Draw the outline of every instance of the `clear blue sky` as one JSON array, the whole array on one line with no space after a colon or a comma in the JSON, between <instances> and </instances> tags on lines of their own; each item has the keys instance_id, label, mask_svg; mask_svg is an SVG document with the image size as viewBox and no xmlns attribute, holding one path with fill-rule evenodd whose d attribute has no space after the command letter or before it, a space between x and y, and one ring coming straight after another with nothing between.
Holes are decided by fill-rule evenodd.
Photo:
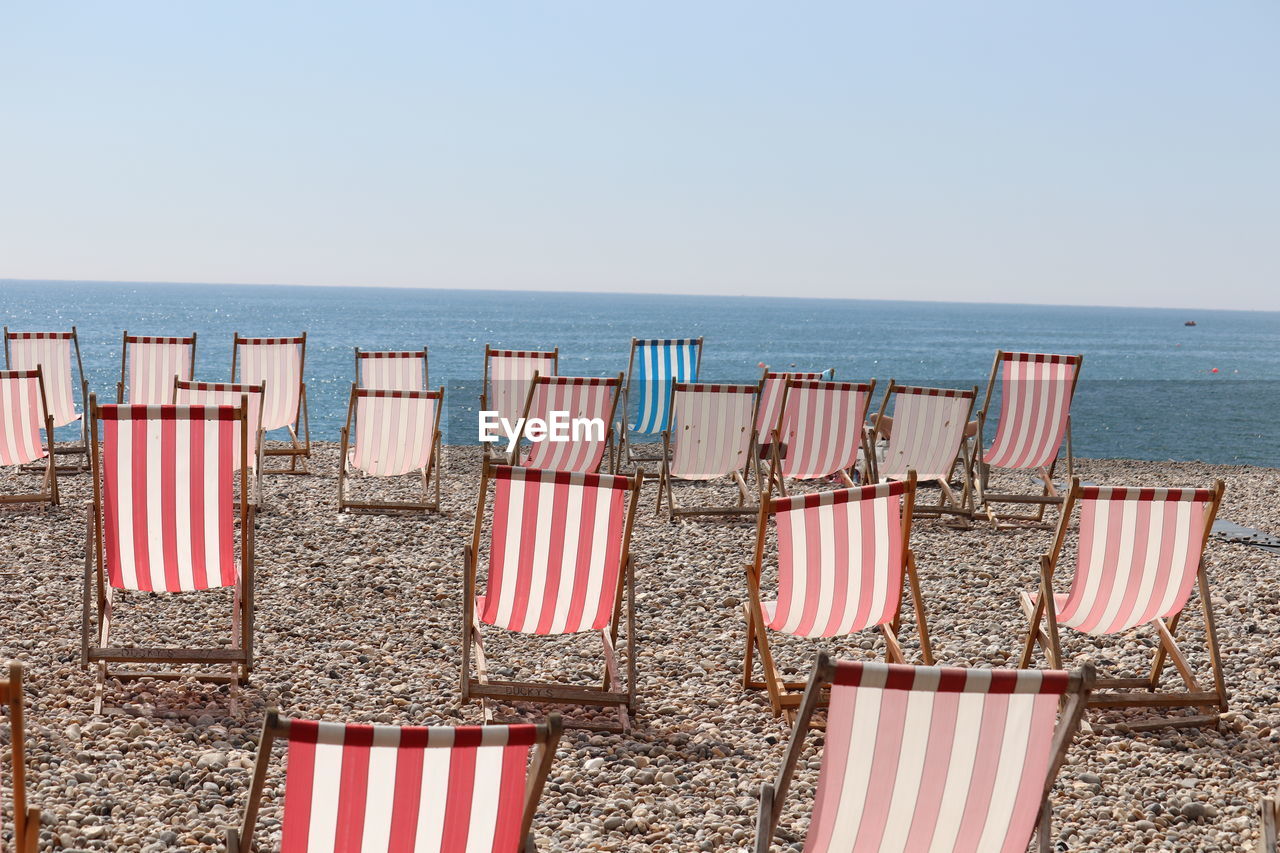
<instances>
[{"instance_id":1,"label":"clear blue sky","mask_svg":"<svg viewBox=\"0 0 1280 853\"><path fill-rule=\"evenodd\" d=\"M166 2L8 3L0 27L0 277L768 294L1280 309L1280 2L1251 2L744 2L565 0L466 3Z\"/></svg>"}]
</instances>

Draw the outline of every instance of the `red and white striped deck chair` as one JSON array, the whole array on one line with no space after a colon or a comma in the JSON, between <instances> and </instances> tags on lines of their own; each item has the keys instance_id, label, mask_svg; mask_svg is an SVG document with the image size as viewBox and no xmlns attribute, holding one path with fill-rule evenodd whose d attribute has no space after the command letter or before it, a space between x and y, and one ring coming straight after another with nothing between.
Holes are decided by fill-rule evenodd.
<instances>
[{"instance_id":1,"label":"red and white striped deck chair","mask_svg":"<svg viewBox=\"0 0 1280 853\"><path fill-rule=\"evenodd\" d=\"M187 337L133 336L125 330L123 337L121 377L117 387L117 403L124 404L160 405L173 403L174 379L192 380L195 358L196 332Z\"/></svg>"},{"instance_id":2,"label":"red and white striped deck chair","mask_svg":"<svg viewBox=\"0 0 1280 853\"><path fill-rule=\"evenodd\" d=\"M758 506L747 504L748 492L745 475L756 466L754 420L758 397L758 386L675 382L672 389L670 425L663 432L663 454L661 462L656 511L660 513L664 494L668 504L668 519L672 521L679 515L728 514L749 514L757 512ZM738 504L729 506L682 506L677 504L672 482L676 479L705 482L725 477L732 478L738 489Z\"/></svg>"},{"instance_id":3,"label":"red and white striped deck chair","mask_svg":"<svg viewBox=\"0 0 1280 853\"><path fill-rule=\"evenodd\" d=\"M87 401L88 395L76 326L68 332L12 332L6 327L4 331L7 368L11 370L30 370L40 367L45 382L48 405L55 429L79 422L81 426L80 444L54 448L55 454L87 454L87 418L77 411L72 388L80 389L82 406ZM88 463L86 455L82 464L72 467L63 466L66 471L87 471ZM79 382L75 381L72 370L73 356Z\"/></svg>"},{"instance_id":4,"label":"red and white striped deck chair","mask_svg":"<svg viewBox=\"0 0 1280 853\"><path fill-rule=\"evenodd\" d=\"M1065 628L1102 638L1149 626L1155 646L1152 666L1146 678L1099 678L1098 687L1104 691L1091 696L1089 706L1109 709L1139 707L1215 709L1213 714L1126 721L1131 729L1146 729L1169 725L1217 725L1221 713L1227 712L1227 695L1203 553L1226 486L1219 479L1211 489L1189 489L1083 486L1073 478L1050 553L1041 557L1041 583L1038 593L1019 596L1030 623L1020 665L1029 667L1036 643L1046 650L1051 666L1062 667L1060 632ZM1193 590L1199 593L1212 687L1202 687L1176 641L1177 629ZM1061 558L1074 507L1080 510L1075 571L1068 594L1052 594L1055 571ZM1185 689L1177 692L1158 689L1167 658L1184 681Z\"/></svg>"},{"instance_id":5,"label":"red and white striped deck chair","mask_svg":"<svg viewBox=\"0 0 1280 853\"><path fill-rule=\"evenodd\" d=\"M211 668L230 668L230 672L203 672L198 678L238 685L252 669L253 609L253 512L244 490L235 498L234 471L248 469L247 401L235 406L99 405L92 395L90 405L94 499L89 515L82 621L82 664L98 666L95 713L100 712L105 679L181 678L193 673L107 670L110 664L199 664ZM177 595L224 588L234 590L229 645L201 647L114 647L110 640L115 595L139 591ZM96 597L96 631L91 630L90 597Z\"/></svg>"},{"instance_id":6,"label":"red and white striped deck chair","mask_svg":"<svg viewBox=\"0 0 1280 853\"><path fill-rule=\"evenodd\" d=\"M862 383L788 379L785 384L773 440L771 475L784 495L787 479L814 480L837 476L847 485L852 486L854 482L850 473L857 463L859 451L866 448L867 435L864 426L865 415L876 382Z\"/></svg>"},{"instance_id":7,"label":"red and white striped deck chair","mask_svg":"<svg viewBox=\"0 0 1280 853\"><path fill-rule=\"evenodd\" d=\"M10 661L5 668L6 678L0 680L0 702L8 711L9 740L10 746L9 753L11 768L12 813L14 819L12 849L16 853L37 853L41 822L39 809L28 807L26 778L23 673L22 664Z\"/></svg>"},{"instance_id":8,"label":"red and white striped deck chair","mask_svg":"<svg viewBox=\"0 0 1280 853\"><path fill-rule=\"evenodd\" d=\"M42 369L38 367L34 369L0 371L0 466L32 466L43 460L44 476L40 491L36 492L0 496L0 504L43 502L55 506L59 501L57 474L53 451L53 417L48 413ZM40 438L42 429L46 438Z\"/></svg>"},{"instance_id":9,"label":"red and white striped deck chair","mask_svg":"<svg viewBox=\"0 0 1280 853\"><path fill-rule=\"evenodd\" d=\"M749 689L767 689L774 715L795 709L803 683L783 680L769 643L769 630L805 639L843 637L878 628L884 638L886 660L899 664L906 660L898 638L904 578L909 582L923 663L932 665L933 657L925 610L909 540L916 483L911 471L906 480L781 498L765 496L761 506L754 561L746 567L749 600L743 605L748 629L742 684ZM761 593L769 517L777 521L777 598L763 601ZM754 659L759 655L765 681L754 680Z\"/></svg>"},{"instance_id":10,"label":"red and white striped deck chair","mask_svg":"<svg viewBox=\"0 0 1280 853\"><path fill-rule=\"evenodd\" d=\"M1049 794L1077 730L1094 676L1091 666L1075 672L946 668L830 660L824 653L814 665L777 781L762 784L756 853L768 853L815 712L823 703L829 684L825 736L804 853L1023 853L1035 834L1041 853L1054 851Z\"/></svg>"},{"instance_id":11,"label":"red and white striped deck chair","mask_svg":"<svg viewBox=\"0 0 1280 853\"><path fill-rule=\"evenodd\" d=\"M283 428L289 431L289 447L264 447L264 456L287 456L291 460L288 468L267 469L267 473L307 474L306 461L311 455L306 385L304 379L306 344L306 331L295 337L245 338L237 332L234 336L231 382L266 386L262 415L262 430L267 433Z\"/></svg>"},{"instance_id":12,"label":"red and white striped deck chair","mask_svg":"<svg viewBox=\"0 0 1280 853\"><path fill-rule=\"evenodd\" d=\"M614 377L596 378L535 375L531 382L517 442L511 449L509 462L525 467L596 474L611 451L613 436L612 426L622 383L622 373ZM532 419L539 419L546 428L531 432ZM521 458L520 438L530 441Z\"/></svg>"},{"instance_id":13,"label":"red and white striped deck chair","mask_svg":"<svg viewBox=\"0 0 1280 853\"><path fill-rule=\"evenodd\" d=\"M546 724L470 726L404 726L349 724L284 718L271 709L266 715L242 828L228 831L228 853L250 853L275 740L285 741L287 758L278 849L283 853L529 853L536 850L530 828L563 730L559 716L553 714Z\"/></svg>"},{"instance_id":14,"label":"red and white striped deck chair","mask_svg":"<svg viewBox=\"0 0 1280 853\"><path fill-rule=\"evenodd\" d=\"M357 388L353 383L345 426L341 429L338 510L426 512L438 510L440 498L440 424L444 387L433 390L386 390ZM421 496L417 501L351 500L349 483L355 471L371 477L398 477L415 472L420 479ZM434 498L429 492L434 479Z\"/></svg>"},{"instance_id":15,"label":"red and white striped deck chair","mask_svg":"<svg viewBox=\"0 0 1280 853\"><path fill-rule=\"evenodd\" d=\"M427 391L428 371L428 355L426 346L416 351L365 351L355 347L356 379L357 387L379 390L406 391Z\"/></svg>"},{"instance_id":16,"label":"red and white striped deck chair","mask_svg":"<svg viewBox=\"0 0 1280 853\"><path fill-rule=\"evenodd\" d=\"M762 461L769 456L773 432L778 422L783 395L787 379L823 381L834 379L835 371L833 367L822 371L772 371L764 367L759 385L759 399L755 424L758 444L758 458Z\"/></svg>"},{"instance_id":17,"label":"red and white striped deck chair","mask_svg":"<svg viewBox=\"0 0 1280 853\"><path fill-rule=\"evenodd\" d=\"M871 480L902 480L914 469L919 480L937 483L941 493L937 506L916 506L916 515L948 513L968 517L972 511L971 467L965 439L978 389L952 389L899 385L891 380L873 425L870 445L874 452L867 456ZM958 497L949 482L958 465L963 479L963 490ZM879 448L881 439L888 440L881 459ZM888 411L891 400L893 405L892 416Z\"/></svg>"},{"instance_id":18,"label":"red and white striped deck chair","mask_svg":"<svg viewBox=\"0 0 1280 853\"><path fill-rule=\"evenodd\" d=\"M495 465L484 463L474 537L465 550L462 686L462 701L481 700L486 718L491 717L488 700L538 702L617 708L621 729L627 730L636 690L636 643L634 600L634 569L628 550L643 475L628 476L563 472ZM588 687L555 682L497 681L488 678L481 625L489 625L511 632L549 637L587 632L600 634L605 660L605 687ZM490 481L494 486L484 595L477 596L477 556L481 551ZM627 627L627 680L623 686L615 651L624 610ZM477 676L472 676L470 663L474 645Z\"/></svg>"},{"instance_id":19,"label":"red and white striped deck chair","mask_svg":"<svg viewBox=\"0 0 1280 853\"><path fill-rule=\"evenodd\" d=\"M548 351L502 350L486 345L482 392L480 399L480 408L482 412L488 411L495 412L497 418L507 421L514 427L526 404L531 382L535 374L542 376L554 376L558 374L558 347ZM505 462L508 455L496 444L487 444L486 451L489 455Z\"/></svg>"},{"instance_id":20,"label":"red and white striped deck chair","mask_svg":"<svg viewBox=\"0 0 1280 853\"><path fill-rule=\"evenodd\" d=\"M993 444L978 459L977 495L978 507L997 526L1001 521L1043 523L1046 504L1061 504L1063 498L1053 482L1054 471L1064 444L1068 480L1074 475L1071 436L1070 408L1084 356L997 351L983 406L978 416L979 448L983 446L993 393L999 376L1001 392L1000 418ZM991 467L1031 472L1041 482L1042 494L998 494L989 489L989 476ZM993 505L1002 503L1035 504L1037 508L1035 515L997 514Z\"/></svg>"},{"instance_id":21,"label":"red and white striped deck chair","mask_svg":"<svg viewBox=\"0 0 1280 853\"><path fill-rule=\"evenodd\" d=\"M263 466L264 441L261 423L265 388L262 384L254 385L212 382L192 382L175 380L175 403L179 405L198 405L211 406L226 405L235 406L247 400L247 414L249 443L247 456L253 480L249 498L251 504L258 508L262 506L261 474ZM233 438L232 457L237 463L240 456L238 447L239 435Z\"/></svg>"}]
</instances>

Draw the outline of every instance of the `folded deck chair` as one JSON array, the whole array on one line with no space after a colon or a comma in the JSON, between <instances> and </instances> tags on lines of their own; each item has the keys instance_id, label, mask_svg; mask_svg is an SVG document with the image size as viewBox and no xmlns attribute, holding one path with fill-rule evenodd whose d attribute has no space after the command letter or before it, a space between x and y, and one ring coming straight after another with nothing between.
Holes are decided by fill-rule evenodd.
<instances>
[{"instance_id":1,"label":"folded deck chair","mask_svg":"<svg viewBox=\"0 0 1280 853\"><path fill-rule=\"evenodd\" d=\"M1260 804L1260 831L1257 849L1258 853L1278 853L1280 849L1280 795L1264 796Z\"/></svg>"},{"instance_id":2,"label":"folded deck chair","mask_svg":"<svg viewBox=\"0 0 1280 853\"><path fill-rule=\"evenodd\" d=\"M1065 628L1102 638L1149 626L1155 649L1149 675L1137 678L1100 678L1097 685L1103 691L1090 697L1089 706L1104 708L1155 707L1189 707L1215 710L1209 715L1126 721L1130 729L1148 729L1169 725L1216 725L1228 701L1203 555L1208 535L1225 490L1222 480L1209 489L1166 489L1083 486L1075 479L1067 496L1051 551L1041 558L1041 582L1038 594L1021 593L1021 602L1030 622L1020 666L1029 666L1037 642L1045 649L1051 666L1062 667L1061 631ZM1204 688L1176 642L1177 628L1194 589L1199 592L1212 685ZM1068 595L1053 594L1053 579L1061 557L1072 511L1079 506L1079 536L1075 570ZM1185 691L1159 691L1166 659L1171 661L1185 684Z\"/></svg>"},{"instance_id":3,"label":"folded deck chair","mask_svg":"<svg viewBox=\"0 0 1280 853\"><path fill-rule=\"evenodd\" d=\"M728 385L675 382L672 388L670 428L663 431L663 457L661 461L656 512L661 513L664 494L668 504L668 519L672 521L679 515L718 514L751 514L757 512L758 506L747 504L748 490L745 477L755 465L755 435L753 426L758 396L758 385ZM677 504L672 485L674 479L705 482L725 477L731 477L738 488L738 504L731 506L681 506Z\"/></svg>"},{"instance_id":4,"label":"folded deck chair","mask_svg":"<svg viewBox=\"0 0 1280 853\"><path fill-rule=\"evenodd\" d=\"M252 480L249 500L252 505L262 509L262 486L261 477L263 466L264 440L262 425L262 414L265 391L265 384L252 385L233 383L205 382L192 382L175 380L174 402L179 405L196 405L213 406L224 405L237 406L243 400L247 401L247 414L249 443L247 454ZM238 461L240 457L238 446L239 436L235 435L231 451L235 469L239 473ZM249 477L243 477L242 481L247 482Z\"/></svg>"},{"instance_id":5,"label":"folded deck chair","mask_svg":"<svg viewBox=\"0 0 1280 853\"><path fill-rule=\"evenodd\" d=\"M934 663L925 610L909 540L916 481L911 473L902 481L780 498L765 497L761 506L754 562L746 567L748 600L743 606L748 628L742 685L749 689L767 689L774 715L795 710L804 682L785 682L775 664L768 637L769 630L804 638L843 637L878 627L886 643L885 659L892 663L906 662L898 639L904 578L909 582L923 663ZM778 594L775 600L761 600L761 590L769 517L776 518ZM759 655L765 681L754 680L754 658Z\"/></svg>"},{"instance_id":6,"label":"folded deck chair","mask_svg":"<svg viewBox=\"0 0 1280 853\"><path fill-rule=\"evenodd\" d=\"M440 498L440 432L439 427L444 389L411 391L378 390L356 387L353 383L345 426L341 429L338 493L338 512L351 510L372 511L413 511L424 512L438 510ZM416 472L421 480L421 498L417 501L351 500L349 481L354 470L371 477L397 477ZM429 492L434 478L434 498Z\"/></svg>"},{"instance_id":7,"label":"folded deck chair","mask_svg":"<svg viewBox=\"0 0 1280 853\"><path fill-rule=\"evenodd\" d=\"M106 679L183 678L192 673L143 671L109 671L110 664L197 664L226 671L200 673L200 680L237 685L249 675L253 660L253 512L244 489L235 499L233 445L239 451L238 469L248 468L247 399L237 406L99 405L91 395L90 414L94 499L89 509L82 617L82 666L97 665L95 713L100 713ZM198 647L113 647L111 637L115 596L135 591L183 595L221 587L234 590L228 645ZM90 615L91 598L96 600L95 620Z\"/></svg>"},{"instance_id":8,"label":"folded deck chair","mask_svg":"<svg viewBox=\"0 0 1280 853\"><path fill-rule=\"evenodd\" d=\"M612 449L614 418L623 377L620 372L616 377L600 378L545 376L537 374L532 378L522 418L521 431L507 461L526 467L584 473L597 473ZM539 419L556 433L549 432L535 441L530 438L531 419ZM521 458L520 439L530 440ZM556 437L561 432L567 433L567 441ZM556 426L554 420L564 419L564 424Z\"/></svg>"},{"instance_id":9,"label":"folded deck chair","mask_svg":"<svg viewBox=\"0 0 1280 853\"><path fill-rule=\"evenodd\" d=\"M428 355L426 346L416 351L365 351L355 347L356 379L358 387L381 390L404 391L421 391L427 389L428 373Z\"/></svg>"},{"instance_id":10,"label":"folded deck chair","mask_svg":"<svg viewBox=\"0 0 1280 853\"><path fill-rule=\"evenodd\" d=\"M814 480L837 476L848 486L854 485L851 472L856 464L860 449L870 452L863 420L876 382L860 383L787 379L772 442L770 475L779 490L785 495L787 479Z\"/></svg>"},{"instance_id":11,"label":"folded deck chair","mask_svg":"<svg viewBox=\"0 0 1280 853\"><path fill-rule=\"evenodd\" d=\"M1071 442L1070 408L1084 356L997 351L983 405L978 415L978 447L982 449L994 389L999 377L1001 392L1000 418L993 444L976 460L978 471L976 481L978 510L998 526L1002 523L1043 523L1046 504L1061 504L1063 498L1053 483L1054 471L1064 442L1068 480L1074 475ZM990 468L1031 472L1042 484L1041 494L997 494L989 489ZM1038 505L1034 515L996 513L994 505L1005 503Z\"/></svg>"},{"instance_id":12,"label":"folded deck chair","mask_svg":"<svg viewBox=\"0 0 1280 853\"><path fill-rule=\"evenodd\" d=\"M26 778L23 673L23 665L11 661L5 668L6 677L0 680L0 703L7 708L8 714L11 771L12 811L14 821L12 850L16 853L37 853L41 822L39 809L28 807Z\"/></svg>"},{"instance_id":13,"label":"folded deck chair","mask_svg":"<svg viewBox=\"0 0 1280 853\"><path fill-rule=\"evenodd\" d=\"M60 470L80 472L88 469L87 446L87 419L76 409L72 388L80 389L82 406L87 402L88 396L76 326L68 332L14 332L4 329L7 368L11 370L30 370L38 367L42 370L49 409L55 429L79 422L81 434L80 443L54 448L55 454L77 454L83 457L81 463L74 466L63 466ZM78 382L72 374L73 354Z\"/></svg>"},{"instance_id":14,"label":"folded deck chair","mask_svg":"<svg viewBox=\"0 0 1280 853\"><path fill-rule=\"evenodd\" d=\"M175 379L192 380L196 342L196 332L187 337L135 336L125 331L123 337L121 378L117 386L117 403L151 405L172 404Z\"/></svg>"},{"instance_id":15,"label":"folded deck chair","mask_svg":"<svg viewBox=\"0 0 1280 853\"><path fill-rule=\"evenodd\" d=\"M759 399L755 424L758 444L757 459L762 461L769 457L773 431L777 424L783 395L787 379L808 380L834 380L835 368L819 371L771 371L765 366L759 385Z\"/></svg>"},{"instance_id":16,"label":"folded deck chair","mask_svg":"<svg viewBox=\"0 0 1280 853\"><path fill-rule=\"evenodd\" d=\"M486 344L482 393L480 399L481 412L495 412L497 418L508 422L514 428L527 402L531 379L535 376L555 376L558 372L558 346L550 351L498 350ZM507 453L498 442L485 445L485 454L506 462Z\"/></svg>"},{"instance_id":17,"label":"folded deck chair","mask_svg":"<svg viewBox=\"0 0 1280 853\"><path fill-rule=\"evenodd\" d=\"M288 468L265 469L267 473L307 474L306 462L311 453L306 385L304 379L306 344L306 331L296 337L246 338L236 332L234 336L231 381L246 384L265 384L266 390L262 415L262 430L267 433L283 428L289 430L289 447L264 447L264 456L287 456L291 462Z\"/></svg>"},{"instance_id":18,"label":"folded deck chair","mask_svg":"<svg viewBox=\"0 0 1280 853\"><path fill-rule=\"evenodd\" d=\"M57 474L53 451L53 417L48 413L42 368L0 371L0 466L31 466L43 460L44 476L40 491L12 495L0 494L0 504L43 502L55 506L59 501ZM40 438L42 429L46 438Z\"/></svg>"},{"instance_id":19,"label":"folded deck chair","mask_svg":"<svg viewBox=\"0 0 1280 853\"><path fill-rule=\"evenodd\" d=\"M349 724L285 718L269 710L263 727L242 828L226 832L228 853L250 853L275 741L284 740L287 759L283 787L280 852L327 851L338 853L535 853L531 825L561 736L561 719L553 714L546 724L429 727Z\"/></svg>"},{"instance_id":20,"label":"folded deck chair","mask_svg":"<svg viewBox=\"0 0 1280 853\"><path fill-rule=\"evenodd\" d=\"M642 456L637 453L629 434L651 437L656 440L668 427L672 382L697 382L704 338L694 339L632 339L626 385L624 391L622 421L619 425L621 458L628 464L639 461L656 461L658 456ZM628 424L627 419L634 416L635 420Z\"/></svg>"},{"instance_id":21,"label":"folded deck chair","mask_svg":"<svg viewBox=\"0 0 1280 853\"><path fill-rule=\"evenodd\" d=\"M821 654L811 675L776 783L762 784L755 853L768 853L816 709L830 683L825 737L805 847L809 853L1023 853L1035 832L1041 853L1054 851L1049 793L1077 730L1093 676L1091 667L1075 672L920 667L832 660Z\"/></svg>"},{"instance_id":22,"label":"folded deck chair","mask_svg":"<svg viewBox=\"0 0 1280 853\"><path fill-rule=\"evenodd\" d=\"M475 530L464 556L462 700L481 700L486 718L491 717L487 700L527 701L617 708L621 730L627 730L635 699L637 642L634 605L634 569L629 553L630 537L643 474L633 476L572 473L494 465L484 462ZM495 681L488 678L483 642L482 624L521 634L548 636L587 632L598 633L603 643L605 675L603 688L552 682ZM489 554L484 594L477 596L477 560L486 519L485 504L490 481L493 485ZM624 610L627 628L627 680L623 687L615 652ZM472 677L470 662L474 644L477 676Z\"/></svg>"},{"instance_id":23,"label":"folded deck chair","mask_svg":"<svg viewBox=\"0 0 1280 853\"><path fill-rule=\"evenodd\" d=\"M971 466L965 437L977 392L976 386L971 389L949 389L898 385L891 380L873 427L870 445L876 451L882 438L888 439L882 461L874 451L866 456L872 480L902 480L913 469L919 481L935 481L942 491L936 506L915 506L916 515L948 513L968 517L972 512ZM959 463L964 488L958 497L949 482ZM893 405L892 417L887 413L891 400Z\"/></svg>"}]
</instances>

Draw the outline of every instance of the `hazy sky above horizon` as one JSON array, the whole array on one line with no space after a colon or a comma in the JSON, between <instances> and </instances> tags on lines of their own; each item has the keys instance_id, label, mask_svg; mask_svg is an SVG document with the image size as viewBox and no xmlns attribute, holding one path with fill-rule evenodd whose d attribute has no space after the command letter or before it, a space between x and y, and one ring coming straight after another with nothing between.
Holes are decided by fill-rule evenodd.
<instances>
[{"instance_id":1,"label":"hazy sky above horizon","mask_svg":"<svg viewBox=\"0 0 1280 853\"><path fill-rule=\"evenodd\" d=\"M494 2L479 4L169 2L12 4L6 9L0 44L0 277L634 291L1280 309L1280 4L1273 2L806 2Z\"/></svg>"}]
</instances>

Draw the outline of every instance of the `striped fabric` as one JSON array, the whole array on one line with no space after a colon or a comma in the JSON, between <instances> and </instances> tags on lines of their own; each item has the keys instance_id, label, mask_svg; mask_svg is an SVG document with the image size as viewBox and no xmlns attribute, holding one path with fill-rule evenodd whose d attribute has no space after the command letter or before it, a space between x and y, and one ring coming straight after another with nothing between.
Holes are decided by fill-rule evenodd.
<instances>
[{"instance_id":1,"label":"striped fabric","mask_svg":"<svg viewBox=\"0 0 1280 853\"><path fill-rule=\"evenodd\" d=\"M671 339L667 340L635 340L634 345L633 361L639 394L637 421L632 426L632 431L643 434L659 434L668 427L671 387L672 382L696 382L701 348L701 339Z\"/></svg>"},{"instance_id":2,"label":"striped fabric","mask_svg":"<svg viewBox=\"0 0 1280 853\"><path fill-rule=\"evenodd\" d=\"M529 382L535 371L541 376L554 376L558 371L558 354L554 351L491 350L487 350L487 389L486 404L490 410L498 412L498 417L515 424L523 411L529 387Z\"/></svg>"},{"instance_id":3,"label":"striped fabric","mask_svg":"<svg viewBox=\"0 0 1280 853\"><path fill-rule=\"evenodd\" d=\"M947 479L950 474L963 440L967 417L974 397L974 391L903 386L894 386L893 430L878 474L887 479L905 479L909 469L915 469L920 480Z\"/></svg>"},{"instance_id":4,"label":"striped fabric","mask_svg":"<svg viewBox=\"0 0 1280 853\"><path fill-rule=\"evenodd\" d=\"M597 433L594 429L580 430L576 439L568 441L545 440L531 443L520 464L528 467L593 474L599 469L605 453L611 427L610 420L620 383L618 377L608 378L540 376L537 381L527 417L547 420L552 412L566 413L571 420L578 418L598 419L603 428Z\"/></svg>"},{"instance_id":5,"label":"striped fabric","mask_svg":"<svg viewBox=\"0 0 1280 853\"><path fill-rule=\"evenodd\" d=\"M247 453L249 467L255 470L257 463L258 432L260 427L264 392L263 386L232 383L202 382L190 382L178 381L175 387L175 404L182 405L224 406L239 406L243 399L247 399L248 442ZM239 430L235 430L232 447L233 470L239 470L240 458L240 439Z\"/></svg>"},{"instance_id":6,"label":"striped fabric","mask_svg":"<svg viewBox=\"0 0 1280 853\"><path fill-rule=\"evenodd\" d=\"M434 446L436 415L442 396L441 391L404 391L355 389L355 446L348 453L351 466L373 476L395 476L424 469L430 460Z\"/></svg>"},{"instance_id":7,"label":"striped fabric","mask_svg":"<svg viewBox=\"0 0 1280 853\"><path fill-rule=\"evenodd\" d=\"M302 377L303 351L305 336L289 338L250 338L238 337L236 341L240 383L248 384L266 384L266 393L262 417L262 429L269 431L293 425L298 418Z\"/></svg>"},{"instance_id":8,"label":"striped fabric","mask_svg":"<svg viewBox=\"0 0 1280 853\"><path fill-rule=\"evenodd\" d=\"M1091 634L1112 634L1181 612L1194 586L1204 543L1205 514L1214 501L1215 492L1207 489L1146 489L1111 487L1085 487L1080 500L1079 549L1075 574L1068 596L1056 596L1058 623Z\"/></svg>"},{"instance_id":9,"label":"striped fabric","mask_svg":"<svg viewBox=\"0 0 1280 853\"><path fill-rule=\"evenodd\" d=\"M610 626L620 578L626 502L631 483L626 476L574 473L496 466L492 475L495 485L492 537L486 595L477 602L480 621L510 630L546 635L605 629Z\"/></svg>"},{"instance_id":10,"label":"striped fabric","mask_svg":"<svg viewBox=\"0 0 1280 853\"><path fill-rule=\"evenodd\" d=\"M779 593L777 601L761 602L766 625L774 630L805 637L843 636L892 621L899 609L904 561L901 509L906 483L893 482L778 499L771 502L777 524Z\"/></svg>"},{"instance_id":11,"label":"striped fabric","mask_svg":"<svg viewBox=\"0 0 1280 853\"><path fill-rule=\"evenodd\" d=\"M40 432L45 427L44 414L40 393L40 370L22 370L0 371L0 465L23 465L47 457L48 453L42 442Z\"/></svg>"},{"instance_id":12,"label":"striped fabric","mask_svg":"<svg viewBox=\"0 0 1280 853\"><path fill-rule=\"evenodd\" d=\"M76 411L73 398L72 355L73 332L8 332L8 345L9 367L13 370L33 370L39 366L42 370L45 384L46 400L56 428L81 419L81 414Z\"/></svg>"},{"instance_id":13,"label":"striped fabric","mask_svg":"<svg viewBox=\"0 0 1280 853\"><path fill-rule=\"evenodd\" d=\"M876 663L842 662L836 664L813 814L804 849L806 853L908 853L915 851L970 853L1024 853L1034 831L1050 766L1059 700L1068 688L1069 674L1060 671L988 670L907 666Z\"/></svg>"},{"instance_id":14,"label":"striped fabric","mask_svg":"<svg viewBox=\"0 0 1280 853\"><path fill-rule=\"evenodd\" d=\"M1002 353L1001 411L997 434L983 460L989 465L1014 469L1037 468L1049 465L1057 456L1064 438L1080 358L1076 356L1029 353Z\"/></svg>"},{"instance_id":15,"label":"striped fabric","mask_svg":"<svg viewBox=\"0 0 1280 853\"><path fill-rule=\"evenodd\" d=\"M868 384L807 380L789 380L778 427L785 450L782 460L782 474L787 478L818 479L852 467L856 462L863 431L863 423L872 386Z\"/></svg>"},{"instance_id":16,"label":"striped fabric","mask_svg":"<svg viewBox=\"0 0 1280 853\"><path fill-rule=\"evenodd\" d=\"M766 446L772 442L772 432L777 425L786 379L809 380L824 380L827 376L829 371L811 372L775 372L765 371L760 387L759 403L755 425L760 446Z\"/></svg>"},{"instance_id":17,"label":"striped fabric","mask_svg":"<svg viewBox=\"0 0 1280 853\"><path fill-rule=\"evenodd\" d=\"M752 422L756 401L757 385L722 385L691 383L674 383L672 399L672 439L674 446L670 467L673 476L689 480L707 480L725 476L743 469L750 459Z\"/></svg>"},{"instance_id":18,"label":"striped fabric","mask_svg":"<svg viewBox=\"0 0 1280 853\"><path fill-rule=\"evenodd\" d=\"M125 335L124 356L128 366L127 402L140 405L159 405L172 403L175 378L185 380L192 379L195 337L162 337Z\"/></svg>"},{"instance_id":19,"label":"striped fabric","mask_svg":"<svg viewBox=\"0 0 1280 853\"><path fill-rule=\"evenodd\" d=\"M377 351L371 352L356 350L356 361L360 387L380 390L403 391L426 391L427 373L427 353L425 349L417 351Z\"/></svg>"},{"instance_id":20,"label":"striped fabric","mask_svg":"<svg viewBox=\"0 0 1280 853\"><path fill-rule=\"evenodd\" d=\"M115 588L173 592L235 585L239 576L234 550L233 523L235 517L232 446L242 423L233 407L109 405L99 408L98 417L103 423L102 463L105 554L110 585Z\"/></svg>"},{"instance_id":21,"label":"striped fabric","mask_svg":"<svg viewBox=\"0 0 1280 853\"><path fill-rule=\"evenodd\" d=\"M359 725L293 720L289 727L281 853L519 853L529 755L539 735L536 725L403 727Z\"/></svg>"}]
</instances>

